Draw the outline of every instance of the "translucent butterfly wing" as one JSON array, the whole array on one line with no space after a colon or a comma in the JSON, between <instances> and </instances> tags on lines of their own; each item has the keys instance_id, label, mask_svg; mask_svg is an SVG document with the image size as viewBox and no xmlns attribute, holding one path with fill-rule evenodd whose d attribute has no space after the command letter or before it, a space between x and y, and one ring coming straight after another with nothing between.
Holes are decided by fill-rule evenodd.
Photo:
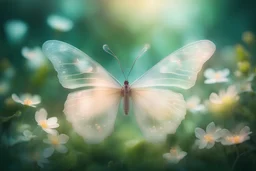
<instances>
[{"instance_id":1,"label":"translucent butterfly wing","mask_svg":"<svg viewBox=\"0 0 256 171\"><path fill-rule=\"evenodd\" d=\"M185 118L186 112L186 104L182 95L169 90L159 89L157 88L162 88L177 87L185 89L191 88L195 83L198 73L201 69L203 64L211 57L215 50L215 45L211 42L207 40L204 40L195 42L184 47L169 55L154 66L131 85L132 99L135 113L137 121L143 133L149 141L156 142L164 141L167 134L175 133L182 120Z\"/></svg>"},{"instance_id":2,"label":"translucent butterfly wing","mask_svg":"<svg viewBox=\"0 0 256 171\"><path fill-rule=\"evenodd\" d=\"M132 98L135 116L138 124L142 132L147 140L153 142L161 142L165 140L167 134L175 133L177 128L181 122L184 118L186 113L186 107L184 99L181 94L175 93L169 90L150 88L139 88L132 91L131 96Z\"/></svg>"},{"instance_id":3,"label":"translucent butterfly wing","mask_svg":"<svg viewBox=\"0 0 256 171\"><path fill-rule=\"evenodd\" d=\"M43 44L43 50L44 54L48 57L54 66L55 70L58 72L58 76L59 80L63 87L67 88L72 89L83 87L94 86L101 87L120 88L120 83L116 80L99 64L93 60L87 55L78 49L66 43L60 41L54 40L49 40Z\"/></svg>"},{"instance_id":4,"label":"translucent butterfly wing","mask_svg":"<svg viewBox=\"0 0 256 171\"><path fill-rule=\"evenodd\" d=\"M91 89L77 91L69 94L64 106L64 112L68 121L71 122L74 129L79 135L83 137L86 142L91 143L99 143L113 131L115 120L121 96L121 84L116 80L100 65L83 52L68 44L60 41L51 40L44 43L43 47L43 51L53 64L54 68L58 73L59 80L63 87L71 89L74 89L83 87Z\"/></svg>"},{"instance_id":5,"label":"translucent butterfly wing","mask_svg":"<svg viewBox=\"0 0 256 171\"><path fill-rule=\"evenodd\" d=\"M113 130L115 120L119 105L121 96L119 90L114 88L113 89L109 88L105 89L106 88L95 88L93 89L83 90L75 92L69 94L67 99L65 103L64 112L68 121L71 122L74 129L79 135L83 137L86 142L91 143L99 143L109 135L110 135Z\"/></svg>"},{"instance_id":6,"label":"translucent butterfly wing","mask_svg":"<svg viewBox=\"0 0 256 171\"><path fill-rule=\"evenodd\" d=\"M210 41L206 40L202 40L190 44L176 51L165 58L158 63L138 79L131 85L132 88L151 87L177 87L185 89L189 89L194 85L197 78L197 74L201 69L203 64L211 57L215 50L215 45Z\"/></svg>"}]
</instances>

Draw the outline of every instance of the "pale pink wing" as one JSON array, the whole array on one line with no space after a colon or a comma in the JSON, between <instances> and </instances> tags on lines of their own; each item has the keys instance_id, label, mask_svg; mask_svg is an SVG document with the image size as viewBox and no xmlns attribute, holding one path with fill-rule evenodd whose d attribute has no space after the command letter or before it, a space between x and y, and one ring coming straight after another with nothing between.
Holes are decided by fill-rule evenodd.
<instances>
[{"instance_id":1,"label":"pale pink wing","mask_svg":"<svg viewBox=\"0 0 256 171\"><path fill-rule=\"evenodd\" d=\"M132 98L135 116L141 130L147 140L151 142L161 142L165 140L167 134L175 133L177 128L181 122L184 118L186 113L186 104L182 95L178 93L173 92L169 90L150 88L138 88L132 90L131 96Z\"/></svg>"},{"instance_id":2,"label":"pale pink wing","mask_svg":"<svg viewBox=\"0 0 256 171\"><path fill-rule=\"evenodd\" d=\"M116 89L106 88L108 89L102 88L96 88L94 89L83 90L76 92L70 93L67 98L65 105L64 112L68 121L71 122L74 129L79 135L83 137L86 142L91 143L99 143L112 133L114 126L114 124L120 101L121 95L120 90Z\"/></svg>"},{"instance_id":3,"label":"pale pink wing","mask_svg":"<svg viewBox=\"0 0 256 171\"><path fill-rule=\"evenodd\" d=\"M44 43L42 49L44 53L49 59L52 63L55 69L58 73L59 82L61 83L63 87L67 88L72 89L83 87L90 87L94 86L101 87L120 88L120 83L110 74L99 64L89 57L89 56L73 46L63 42L55 40L49 40Z\"/></svg>"},{"instance_id":4,"label":"pale pink wing","mask_svg":"<svg viewBox=\"0 0 256 171\"><path fill-rule=\"evenodd\" d=\"M189 89L194 85L197 78L197 74L201 69L203 65L213 54L215 50L215 45L210 41L206 40L202 40L190 44L176 51L165 58L159 62L138 79L132 83L131 87L135 88L150 87L176 87L184 89Z\"/></svg>"},{"instance_id":5,"label":"pale pink wing","mask_svg":"<svg viewBox=\"0 0 256 171\"><path fill-rule=\"evenodd\" d=\"M64 112L68 121L70 121L74 129L79 135L83 137L86 142L91 143L99 143L113 131L115 120L121 96L121 84L116 80L100 65L87 55L76 48L64 42L53 40L51 40L44 43L43 47L43 51L53 64L55 69L58 73L59 82L61 83L63 87L71 89L82 88L82 87L91 89L77 91L69 94L65 103Z\"/></svg>"}]
</instances>

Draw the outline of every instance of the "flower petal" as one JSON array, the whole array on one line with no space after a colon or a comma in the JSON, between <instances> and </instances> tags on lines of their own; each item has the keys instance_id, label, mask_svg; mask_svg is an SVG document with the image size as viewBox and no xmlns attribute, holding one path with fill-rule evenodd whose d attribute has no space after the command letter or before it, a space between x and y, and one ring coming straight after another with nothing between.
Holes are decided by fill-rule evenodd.
<instances>
[{"instance_id":1,"label":"flower petal","mask_svg":"<svg viewBox=\"0 0 256 171\"><path fill-rule=\"evenodd\" d=\"M53 153L54 152L54 148L52 147L47 147L49 148L45 148L43 152L43 156L46 158L50 157Z\"/></svg>"},{"instance_id":2,"label":"flower petal","mask_svg":"<svg viewBox=\"0 0 256 171\"><path fill-rule=\"evenodd\" d=\"M221 98L215 93L211 93L209 98L210 102L218 104L221 104L222 102Z\"/></svg>"},{"instance_id":3,"label":"flower petal","mask_svg":"<svg viewBox=\"0 0 256 171\"><path fill-rule=\"evenodd\" d=\"M37 104L41 103L41 97L38 95L34 95L31 100L33 104Z\"/></svg>"},{"instance_id":4,"label":"flower petal","mask_svg":"<svg viewBox=\"0 0 256 171\"><path fill-rule=\"evenodd\" d=\"M210 141L212 142L208 142L206 148L209 149L213 147L215 143L215 141Z\"/></svg>"},{"instance_id":5,"label":"flower petal","mask_svg":"<svg viewBox=\"0 0 256 171\"><path fill-rule=\"evenodd\" d=\"M47 118L47 111L43 108L41 109L40 110L36 112L35 116L35 120L39 123L40 121L48 119Z\"/></svg>"},{"instance_id":6,"label":"flower petal","mask_svg":"<svg viewBox=\"0 0 256 171\"><path fill-rule=\"evenodd\" d=\"M53 135L57 135L58 132L56 132L58 131L50 128L45 128L47 129L43 128L43 130L49 134Z\"/></svg>"},{"instance_id":7,"label":"flower petal","mask_svg":"<svg viewBox=\"0 0 256 171\"><path fill-rule=\"evenodd\" d=\"M200 128L195 128L195 135L198 139L202 139L205 134L206 134L204 130Z\"/></svg>"},{"instance_id":8,"label":"flower petal","mask_svg":"<svg viewBox=\"0 0 256 171\"><path fill-rule=\"evenodd\" d=\"M202 149L206 147L207 146L207 142L203 140L200 140L198 141L199 149Z\"/></svg>"},{"instance_id":9,"label":"flower petal","mask_svg":"<svg viewBox=\"0 0 256 171\"><path fill-rule=\"evenodd\" d=\"M245 136L252 133L251 131L250 133L250 128L248 126L244 126L246 127L242 128L239 134L243 136Z\"/></svg>"},{"instance_id":10,"label":"flower petal","mask_svg":"<svg viewBox=\"0 0 256 171\"><path fill-rule=\"evenodd\" d=\"M31 137L32 136L32 132L28 130L24 130L26 131L23 131L23 135L26 137Z\"/></svg>"},{"instance_id":11,"label":"flower petal","mask_svg":"<svg viewBox=\"0 0 256 171\"><path fill-rule=\"evenodd\" d=\"M207 79L203 82L206 84L212 84L216 83L216 80L211 78Z\"/></svg>"},{"instance_id":12,"label":"flower petal","mask_svg":"<svg viewBox=\"0 0 256 171\"><path fill-rule=\"evenodd\" d=\"M62 145L58 145L56 148L57 151L61 153L66 153L68 150L66 146Z\"/></svg>"},{"instance_id":13,"label":"flower petal","mask_svg":"<svg viewBox=\"0 0 256 171\"><path fill-rule=\"evenodd\" d=\"M206 133L211 134L213 134L216 130L215 124L216 123L212 122L208 124L206 128Z\"/></svg>"},{"instance_id":14,"label":"flower petal","mask_svg":"<svg viewBox=\"0 0 256 171\"><path fill-rule=\"evenodd\" d=\"M47 122L49 126L52 125L56 125L58 119L56 118L58 117L50 117L52 118L48 118L47 121Z\"/></svg>"},{"instance_id":15,"label":"flower petal","mask_svg":"<svg viewBox=\"0 0 256 171\"><path fill-rule=\"evenodd\" d=\"M69 136L68 136L64 134L60 134L59 137L60 144L64 144L67 143L68 139L69 141Z\"/></svg>"},{"instance_id":16,"label":"flower petal","mask_svg":"<svg viewBox=\"0 0 256 171\"><path fill-rule=\"evenodd\" d=\"M213 78L213 77L215 73L215 71L213 69L209 68L204 71L204 76L207 78Z\"/></svg>"},{"instance_id":17,"label":"flower petal","mask_svg":"<svg viewBox=\"0 0 256 171\"><path fill-rule=\"evenodd\" d=\"M227 77L230 73L229 69L225 68L227 69L223 69L221 72L221 73L223 77Z\"/></svg>"},{"instance_id":18,"label":"flower petal","mask_svg":"<svg viewBox=\"0 0 256 171\"><path fill-rule=\"evenodd\" d=\"M12 94L12 98L15 102L19 103L23 103L22 102L19 97L15 94Z\"/></svg>"}]
</instances>

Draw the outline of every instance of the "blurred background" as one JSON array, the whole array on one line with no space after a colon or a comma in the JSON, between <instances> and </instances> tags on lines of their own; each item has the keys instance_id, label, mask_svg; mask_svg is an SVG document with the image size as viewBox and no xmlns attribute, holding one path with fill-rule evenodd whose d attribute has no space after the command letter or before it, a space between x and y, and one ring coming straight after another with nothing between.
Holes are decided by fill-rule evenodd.
<instances>
[{"instance_id":1,"label":"blurred background","mask_svg":"<svg viewBox=\"0 0 256 171\"><path fill-rule=\"evenodd\" d=\"M256 130L255 113L256 109L255 82L254 76L256 71L255 65L256 59L255 41L256 23L255 15L256 3L252 0L178 0L51 0L0 0L0 124L1 141L0 152L1 170L84 170L88 171L107 170L135 170L177 170L181 171L204 170L256 170L255 138L253 135ZM122 110L118 113L114 133L99 145L89 145L74 131L62 112L67 95L70 91L62 87L58 81L57 74L48 60L41 51L42 44L48 40L58 40L66 42L80 49L99 63L122 83L124 78L115 59L102 50L102 46L107 43L111 49L118 57L126 73L145 44L150 44L151 48L137 61L130 78L130 83L140 76L157 62L179 48L187 44L202 39L208 39L215 43L217 49L214 55L204 66L194 87L188 91L181 91L186 99L195 95L199 97L205 110L194 113L188 110L186 117L174 135L169 135L165 143L156 145L146 142L141 134L132 114L127 117L123 116ZM211 121L219 126L231 130L241 124L251 128L250 140L238 145L224 146L219 143L211 149L198 149L195 143L195 127L205 128ZM69 136L69 140L66 145L68 149L67 154L55 153L51 156L46 158L40 158L40 153L47 145L42 141L48 136L39 129L35 120L35 112L41 108L46 108L49 117L57 117L60 125L58 131ZM237 101L219 106L214 106L209 98L212 93L217 93L221 90L226 90L233 84L236 88ZM217 70L229 69L228 82L209 85L205 84L204 72L208 67ZM11 97L13 93L19 95L28 93L40 96L41 102L36 108L16 103L15 99ZM187 152L187 156L176 164L165 159L162 155L169 152L172 146L179 146L183 150ZM37 138L22 139L16 137L27 136L18 128L28 126L31 132ZM38 163L43 162L43 168Z\"/></svg>"}]
</instances>

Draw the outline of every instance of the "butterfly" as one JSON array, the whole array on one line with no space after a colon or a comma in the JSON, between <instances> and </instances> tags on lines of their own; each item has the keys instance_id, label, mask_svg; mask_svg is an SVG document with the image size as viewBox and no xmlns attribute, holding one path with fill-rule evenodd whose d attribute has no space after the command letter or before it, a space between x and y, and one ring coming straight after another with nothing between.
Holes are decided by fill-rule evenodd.
<instances>
[{"instance_id":1,"label":"butterfly","mask_svg":"<svg viewBox=\"0 0 256 171\"><path fill-rule=\"evenodd\" d=\"M129 113L130 105L131 101L134 113L137 122L146 139L151 142L161 142L165 140L167 135L175 133L182 120L186 117L186 104L182 94L169 90L174 87L184 89L189 89L194 85L197 79L197 75L203 65L213 54L215 50L215 44L208 40L201 40L187 45L164 58L131 84L126 79L123 85L109 73L99 64L83 52L69 44L55 40L49 40L44 43L42 49L45 55L49 58L58 74L59 81L63 87L76 90L68 95L63 111L66 115L66 119L72 124L74 130L88 143L99 143L111 134L113 130L120 103L123 98L123 106L125 115ZM105 51L115 56L106 44L104 47ZM143 53L149 48L146 46L142 51Z\"/></svg>"}]
</instances>

